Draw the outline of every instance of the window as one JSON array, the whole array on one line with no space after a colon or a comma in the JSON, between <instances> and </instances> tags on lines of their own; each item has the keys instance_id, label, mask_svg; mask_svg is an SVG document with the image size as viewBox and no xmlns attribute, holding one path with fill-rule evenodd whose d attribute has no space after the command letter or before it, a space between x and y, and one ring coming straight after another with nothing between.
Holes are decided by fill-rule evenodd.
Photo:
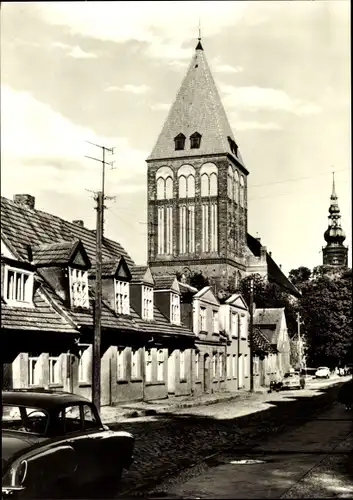
<instances>
[{"instance_id":1,"label":"window","mask_svg":"<svg viewBox=\"0 0 353 500\"><path fill-rule=\"evenodd\" d=\"M233 378L237 378L237 358L235 354L234 353L232 360L232 374Z\"/></svg>"},{"instance_id":2,"label":"window","mask_svg":"<svg viewBox=\"0 0 353 500\"><path fill-rule=\"evenodd\" d=\"M70 293L71 307L78 307L89 308L88 282L88 273L87 271L71 268L69 268Z\"/></svg>"},{"instance_id":3,"label":"window","mask_svg":"<svg viewBox=\"0 0 353 500\"><path fill-rule=\"evenodd\" d=\"M138 379L140 375L140 352L137 348L136 350L132 350L131 355L131 378L134 379Z\"/></svg>"},{"instance_id":4,"label":"window","mask_svg":"<svg viewBox=\"0 0 353 500\"><path fill-rule=\"evenodd\" d=\"M178 294L172 293L171 296L171 323L178 324L180 323L180 298Z\"/></svg>"},{"instance_id":5,"label":"window","mask_svg":"<svg viewBox=\"0 0 353 500\"><path fill-rule=\"evenodd\" d=\"M212 332L214 333L218 333L219 331L219 324L218 311L214 311L213 309L212 314Z\"/></svg>"},{"instance_id":6,"label":"window","mask_svg":"<svg viewBox=\"0 0 353 500\"><path fill-rule=\"evenodd\" d=\"M28 360L28 383L30 386L33 385L39 385L40 383L39 365L37 366L38 357L29 357Z\"/></svg>"},{"instance_id":7,"label":"window","mask_svg":"<svg viewBox=\"0 0 353 500\"><path fill-rule=\"evenodd\" d=\"M216 378L217 376L217 361L216 354L213 354L212 359L212 372L213 378Z\"/></svg>"},{"instance_id":8,"label":"window","mask_svg":"<svg viewBox=\"0 0 353 500\"><path fill-rule=\"evenodd\" d=\"M164 380L164 365L165 359L164 352L161 348L161 350L158 350L157 357L157 380L161 382L165 381Z\"/></svg>"},{"instance_id":9,"label":"window","mask_svg":"<svg viewBox=\"0 0 353 500\"><path fill-rule=\"evenodd\" d=\"M24 306L32 304L33 284L33 274L31 273L6 267L6 275L5 283L6 291L5 295L6 299L6 302L18 305Z\"/></svg>"},{"instance_id":10,"label":"window","mask_svg":"<svg viewBox=\"0 0 353 500\"><path fill-rule=\"evenodd\" d=\"M233 193L234 197L234 200L238 205L239 201L239 175L237 171L235 169L234 178L234 189Z\"/></svg>"},{"instance_id":11,"label":"window","mask_svg":"<svg viewBox=\"0 0 353 500\"><path fill-rule=\"evenodd\" d=\"M169 207L166 207L166 240L165 242L166 254L171 255L173 252L173 209L171 206L167 206Z\"/></svg>"},{"instance_id":12,"label":"window","mask_svg":"<svg viewBox=\"0 0 353 500\"><path fill-rule=\"evenodd\" d=\"M217 175L216 173L212 173L210 176L210 184L209 191L210 196L217 196L218 189L217 186Z\"/></svg>"},{"instance_id":13,"label":"window","mask_svg":"<svg viewBox=\"0 0 353 500\"><path fill-rule=\"evenodd\" d=\"M115 296L116 312L119 314L130 314L129 291L129 282L123 281L115 280Z\"/></svg>"},{"instance_id":14,"label":"window","mask_svg":"<svg viewBox=\"0 0 353 500\"><path fill-rule=\"evenodd\" d=\"M209 205L207 204L202 204L201 211L202 209L202 251L204 252L208 252L209 250Z\"/></svg>"},{"instance_id":15,"label":"window","mask_svg":"<svg viewBox=\"0 0 353 500\"><path fill-rule=\"evenodd\" d=\"M188 238L187 242L188 252L192 254L195 250L195 206L193 205L189 205L188 208Z\"/></svg>"},{"instance_id":16,"label":"window","mask_svg":"<svg viewBox=\"0 0 353 500\"><path fill-rule=\"evenodd\" d=\"M126 378L126 371L125 354L125 350L124 348L120 348L117 353L117 379L120 380L125 380Z\"/></svg>"},{"instance_id":17,"label":"window","mask_svg":"<svg viewBox=\"0 0 353 500\"><path fill-rule=\"evenodd\" d=\"M148 320L152 320L153 318L153 288L148 286L143 286L142 289L142 319Z\"/></svg>"},{"instance_id":18,"label":"window","mask_svg":"<svg viewBox=\"0 0 353 500\"><path fill-rule=\"evenodd\" d=\"M3 405L2 408L2 429L4 430L17 431L40 435L44 435L46 432L48 421L48 416L47 412L41 409L23 406Z\"/></svg>"},{"instance_id":19,"label":"window","mask_svg":"<svg viewBox=\"0 0 353 500\"><path fill-rule=\"evenodd\" d=\"M227 137L231 151L236 157L238 153L238 146L234 140L229 136Z\"/></svg>"},{"instance_id":20,"label":"window","mask_svg":"<svg viewBox=\"0 0 353 500\"><path fill-rule=\"evenodd\" d=\"M179 198L186 198L187 196L187 189L186 178L183 176L182 175L179 179Z\"/></svg>"},{"instance_id":21,"label":"window","mask_svg":"<svg viewBox=\"0 0 353 500\"><path fill-rule=\"evenodd\" d=\"M213 252L218 250L218 216L217 214L218 210L217 203L212 203L211 205L210 203L211 217L211 221L210 242L210 251Z\"/></svg>"},{"instance_id":22,"label":"window","mask_svg":"<svg viewBox=\"0 0 353 500\"><path fill-rule=\"evenodd\" d=\"M158 253L161 255L166 254L171 255L173 252L173 206L163 206L158 208Z\"/></svg>"},{"instance_id":23,"label":"window","mask_svg":"<svg viewBox=\"0 0 353 500\"><path fill-rule=\"evenodd\" d=\"M65 408L64 412L65 418L65 433L72 433L77 432L82 430L82 423L80 411L80 406L78 405L73 405L75 406L70 406Z\"/></svg>"},{"instance_id":24,"label":"window","mask_svg":"<svg viewBox=\"0 0 353 500\"><path fill-rule=\"evenodd\" d=\"M218 186L217 188L218 180L217 182L218 174L218 170L217 166L213 163L206 163L202 165L200 170L201 186L201 197L217 196L218 192Z\"/></svg>"},{"instance_id":25,"label":"window","mask_svg":"<svg viewBox=\"0 0 353 500\"><path fill-rule=\"evenodd\" d=\"M246 355L244 357L244 376L247 377L249 376L249 357L250 356Z\"/></svg>"},{"instance_id":26,"label":"window","mask_svg":"<svg viewBox=\"0 0 353 500\"><path fill-rule=\"evenodd\" d=\"M233 337L237 337L238 335L238 317L236 313L232 312L231 315L231 334Z\"/></svg>"},{"instance_id":27,"label":"window","mask_svg":"<svg viewBox=\"0 0 353 500\"><path fill-rule=\"evenodd\" d=\"M219 354L219 375L220 379L223 379L224 377L224 358L223 354Z\"/></svg>"},{"instance_id":28,"label":"window","mask_svg":"<svg viewBox=\"0 0 353 500\"><path fill-rule=\"evenodd\" d=\"M241 317L240 320L240 335L242 339L246 339L247 337L247 324L246 317Z\"/></svg>"},{"instance_id":29,"label":"window","mask_svg":"<svg viewBox=\"0 0 353 500\"><path fill-rule=\"evenodd\" d=\"M177 173L179 180L179 198L195 198L195 170L193 166L188 164L185 164L179 168Z\"/></svg>"},{"instance_id":30,"label":"window","mask_svg":"<svg viewBox=\"0 0 353 500\"><path fill-rule=\"evenodd\" d=\"M241 174L240 176L240 182L239 199L239 203L241 207L244 207L245 205L245 191L244 178Z\"/></svg>"},{"instance_id":31,"label":"window","mask_svg":"<svg viewBox=\"0 0 353 500\"><path fill-rule=\"evenodd\" d=\"M146 382L151 382L152 380L152 355L151 350L146 350L145 353L145 372Z\"/></svg>"},{"instance_id":32,"label":"window","mask_svg":"<svg viewBox=\"0 0 353 500\"><path fill-rule=\"evenodd\" d=\"M83 408L84 429L87 430L97 430L101 428L101 425L97 418L97 417L93 409L90 405L84 405Z\"/></svg>"},{"instance_id":33,"label":"window","mask_svg":"<svg viewBox=\"0 0 353 500\"><path fill-rule=\"evenodd\" d=\"M174 175L173 171L170 167L164 166L166 167L161 167L157 170L156 175L157 200L172 199L173 197L173 183Z\"/></svg>"},{"instance_id":34,"label":"window","mask_svg":"<svg viewBox=\"0 0 353 500\"><path fill-rule=\"evenodd\" d=\"M185 380L185 351L180 351L180 380Z\"/></svg>"},{"instance_id":35,"label":"window","mask_svg":"<svg viewBox=\"0 0 353 500\"><path fill-rule=\"evenodd\" d=\"M201 135L197 132L194 132L190 137L190 148L192 149L196 149L200 148L201 139Z\"/></svg>"},{"instance_id":36,"label":"window","mask_svg":"<svg viewBox=\"0 0 353 500\"><path fill-rule=\"evenodd\" d=\"M206 331L206 308L204 307L200 307L200 330L202 331Z\"/></svg>"},{"instance_id":37,"label":"window","mask_svg":"<svg viewBox=\"0 0 353 500\"><path fill-rule=\"evenodd\" d=\"M231 378L232 376L232 358L230 354L228 354L227 357L227 365L226 369L227 373L227 378Z\"/></svg>"},{"instance_id":38,"label":"window","mask_svg":"<svg viewBox=\"0 0 353 500\"><path fill-rule=\"evenodd\" d=\"M49 357L49 384L62 384L62 374L61 370L62 366L60 362L58 357Z\"/></svg>"},{"instance_id":39,"label":"window","mask_svg":"<svg viewBox=\"0 0 353 500\"><path fill-rule=\"evenodd\" d=\"M174 138L175 146L175 150L184 150L185 146L185 140L186 138L184 134L180 133Z\"/></svg>"},{"instance_id":40,"label":"window","mask_svg":"<svg viewBox=\"0 0 353 500\"><path fill-rule=\"evenodd\" d=\"M78 379L79 383L82 383L89 384L92 376L92 350L93 349L89 348L82 352L81 350L80 354L78 370Z\"/></svg>"},{"instance_id":41,"label":"window","mask_svg":"<svg viewBox=\"0 0 353 500\"><path fill-rule=\"evenodd\" d=\"M200 354L201 353L197 352L195 354L195 379L196 381L199 380L200 376Z\"/></svg>"},{"instance_id":42,"label":"window","mask_svg":"<svg viewBox=\"0 0 353 500\"><path fill-rule=\"evenodd\" d=\"M231 166L228 167L227 186L227 190L228 198L232 200L233 200L234 182L234 177L233 170Z\"/></svg>"}]
</instances>

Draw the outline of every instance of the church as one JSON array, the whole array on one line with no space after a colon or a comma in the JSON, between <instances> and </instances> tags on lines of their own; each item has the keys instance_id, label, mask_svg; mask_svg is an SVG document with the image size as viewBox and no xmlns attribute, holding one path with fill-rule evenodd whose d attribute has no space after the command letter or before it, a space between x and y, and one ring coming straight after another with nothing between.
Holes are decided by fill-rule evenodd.
<instances>
[{"instance_id":1,"label":"church","mask_svg":"<svg viewBox=\"0 0 353 500\"><path fill-rule=\"evenodd\" d=\"M248 208L247 189L249 172L243 160L239 146L234 136L199 38L192 60L156 143L147 161L148 171L148 263L154 275L178 274L186 276L196 272L203 274L217 290L228 287L236 288L240 279L250 274L258 273L270 280L274 281L294 295L299 293L274 261L262 242L248 233Z\"/></svg>"}]
</instances>

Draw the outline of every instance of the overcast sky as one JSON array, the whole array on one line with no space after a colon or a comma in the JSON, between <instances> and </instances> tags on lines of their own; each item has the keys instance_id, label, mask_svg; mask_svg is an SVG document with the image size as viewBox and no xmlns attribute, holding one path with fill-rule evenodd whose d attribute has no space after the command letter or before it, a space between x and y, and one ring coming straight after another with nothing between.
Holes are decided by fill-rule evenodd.
<instances>
[{"instance_id":1,"label":"overcast sky","mask_svg":"<svg viewBox=\"0 0 353 500\"><path fill-rule=\"evenodd\" d=\"M107 201L105 235L120 241L137 263L145 263L147 251L146 200L146 159L154 145L197 43L199 16L201 20L203 46L246 166L250 173L248 180L248 229L254 235L258 234L276 261L286 272L301 265L312 267L321 263L332 181L332 170L336 170L336 185L347 244L351 246L350 18L349 0L252 2L239 0L235 2L85 2L1 3L1 170L2 194L10 198L16 193L30 193L36 197L36 207L69 220L83 219L87 227L95 228L95 212L91 190L100 189L100 164L83 156L100 156L100 151L86 144L85 140L116 147L115 169L107 172L107 194L117 199Z\"/></svg>"}]
</instances>

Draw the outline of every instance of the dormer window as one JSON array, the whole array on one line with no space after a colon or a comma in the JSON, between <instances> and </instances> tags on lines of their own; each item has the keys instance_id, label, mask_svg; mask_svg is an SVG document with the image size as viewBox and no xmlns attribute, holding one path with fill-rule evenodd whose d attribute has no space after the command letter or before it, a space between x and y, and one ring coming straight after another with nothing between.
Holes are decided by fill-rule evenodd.
<instances>
[{"instance_id":1,"label":"dormer window","mask_svg":"<svg viewBox=\"0 0 353 500\"><path fill-rule=\"evenodd\" d=\"M129 288L129 283L125 281L115 280L115 309L118 314L129 314L130 312Z\"/></svg>"},{"instance_id":2,"label":"dormer window","mask_svg":"<svg viewBox=\"0 0 353 500\"><path fill-rule=\"evenodd\" d=\"M88 273L86 270L82 270L73 268L69 268L70 294L70 299L71 307L75 307L89 308L88 280Z\"/></svg>"},{"instance_id":3,"label":"dormer window","mask_svg":"<svg viewBox=\"0 0 353 500\"><path fill-rule=\"evenodd\" d=\"M228 136L227 138L230 146L231 152L237 157L238 150L238 146L234 140L230 137Z\"/></svg>"},{"instance_id":4,"label":"dormer window","mask_svg":"<svg viewBox=\"0 0 353 500\"><path fill-rule=\"evenodd\" d=\"M143 286L142 289L142 319L148 320L152 320L153 318L153 288L148 286Z\"/></svg>"},{"instance_id":5,"label":"dormer window","mask_svg":"<svg viewBox=\"0 0 353 500\"><path fill-rule=\"evenodd\" d=\"M175 146L175 150L184 150L185 146L185 142L186 138L184 135L185 134L180 133L174 138Z\"/></svg>"},{"instance_id":6,"label":"dormer window","mask_svg":"<svg viewBox=\"0 0 353 500\"><path fill-rule=\"evenodd\" d=\"M170 316L171 320L171 323L176 324L180 324L180 298L178 294L172 293L171 296L171 312Z\"/></svg>"},{"instance_id":7,"label":"dormer window","mask_svg":"<svg viewBox=\"0 0 353 500\"><path fill-rule=\"evenodd\" d=\"M190 148L192 149L196 149L200 148L201 141L201 137L202 137L197 131L190 136Z\"/></svg>"},{"instance_id":8,"label":"dormer window","mask_svg":"<svg viewBox=\"0 0 353 500\"><path fill-rule=\"evenodd\" d=\"M32 305L33 301L33 273L19 269L14 268L6 267L5 276L5 295L6 301L9 305L20 306L24 307Z\"/></svg>"}]
</instances>

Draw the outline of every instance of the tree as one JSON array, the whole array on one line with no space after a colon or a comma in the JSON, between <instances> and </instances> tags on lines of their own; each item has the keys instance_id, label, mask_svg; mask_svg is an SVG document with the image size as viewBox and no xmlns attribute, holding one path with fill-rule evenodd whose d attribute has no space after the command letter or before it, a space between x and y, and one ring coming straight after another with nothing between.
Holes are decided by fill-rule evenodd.
<instances>
[{"instance_id":1,"label":"tree","mask_svg":"<svg viewBox=\"0 0 353 500\"><path fill-rule=\"evenodd\" d=\"M299 268L291 270L288 276L291 281L296 287L300 286L308 281L311 277L312 273L310 269L304 266L300 266Z\"/></svg>"},{"instance_id":2,"label":"tree","mask_svg":"<svg viewBox=\"0 0 353 500\"><path fill-rule=\"evenodd\" d=\"M352 274L345 270L335 269L334 274L328 266L318 266L313 270L312 278L301 286L302 297L299 302L299 308L303 322L302 330L307 342L307 357L308 363L314 366L324 365L333 368L351 362L352 350Z\"/></svg>"}]
</instances>

